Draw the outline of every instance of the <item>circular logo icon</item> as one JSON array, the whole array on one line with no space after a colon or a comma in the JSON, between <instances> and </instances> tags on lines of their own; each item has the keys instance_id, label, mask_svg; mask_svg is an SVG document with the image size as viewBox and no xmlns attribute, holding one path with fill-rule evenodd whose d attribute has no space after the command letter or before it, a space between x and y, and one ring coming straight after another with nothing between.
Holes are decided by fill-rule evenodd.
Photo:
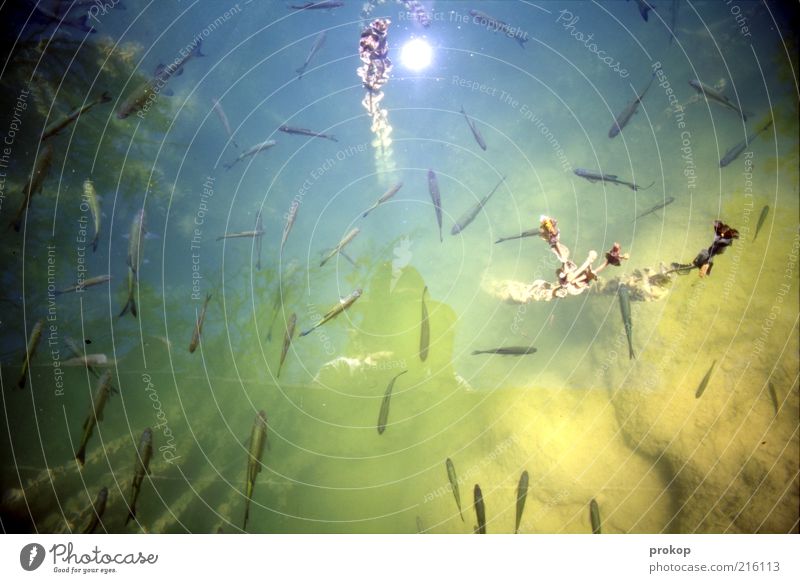
<instances>
[{"instance_id":1,"label":"circular logo icon","mask_svg":"<svg viewBox=\"0 0 800 583\"><path fill-rule=\"evenodd\" d=\"M23 569L27 571L33 571L40 567L45 558L45 550L43 546L37 543L30 543L23 547L20 553L20 563Z\"/></svg>"}]
</instances>

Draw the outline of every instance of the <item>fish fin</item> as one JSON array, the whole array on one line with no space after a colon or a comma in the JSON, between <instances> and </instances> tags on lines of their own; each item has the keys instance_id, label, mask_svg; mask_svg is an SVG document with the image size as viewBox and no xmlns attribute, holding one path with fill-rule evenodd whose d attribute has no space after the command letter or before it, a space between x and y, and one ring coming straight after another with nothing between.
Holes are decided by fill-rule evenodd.
<instances>
[{"instance_id":1,"label":"fish fin","mask_svg":"<svg viewBox=\"0 0 800 583\"><path fill-rule=\"evenodd\" d=\"M195 48L192 52L196 57L206 57L207 55L203 53L202 53L201 49L202 43L202 39L197 41L197 45Z\"/></svg>"},{"instance_id":2,"label":"fish fin","mask_svg":"<svg viewBox=\"0 0 800 583\"><path fill-rule=\"evenodd\" d=\"M163 73L166 68L164 64L163 63L159 63L156 67L154 71L154 76L158 77Z\"/></svg>"},{"instance_id":3,"label":"fish fin","mask_svg":"<svg viewBox=\"0 0 800 583\"><path fill-rule=\"evenodd\" d=\"M174 76L177 77L181 76L184 72L184 68L183 66L176 70Z\"/></svg>"},{"instance_id":4,"label":"fish fin","mask_svg":"<svg viewBox=\"0 0 800 583\"><path fill-rule=\"evenodd\" d=\"M610 174L605 175L606 178L614 179L614 180L618 179L618 175Z\"/></svg>"},{"instance_id":5,"label":"fish fin","mask_svg":"<svg viewBox=\"0 0 800 583\"><path fill-rule=\"evenodd\" d=\"M100 99L100 103L104 103L108 102L112 100L112 97L109 91L104 91L101 96Z\"/></svg>"},{"instance_id":6,"label":"fish fin","mask_svg":"<svg viewBox=\"0 0 800 583\"><path fill-rule=\"evenodd\" d=\"M136 319L137 315L137 309L135 299L131 296L123 308L118 317L122 317L130 310L131 313Z\"/></svg>"}]
</instances>

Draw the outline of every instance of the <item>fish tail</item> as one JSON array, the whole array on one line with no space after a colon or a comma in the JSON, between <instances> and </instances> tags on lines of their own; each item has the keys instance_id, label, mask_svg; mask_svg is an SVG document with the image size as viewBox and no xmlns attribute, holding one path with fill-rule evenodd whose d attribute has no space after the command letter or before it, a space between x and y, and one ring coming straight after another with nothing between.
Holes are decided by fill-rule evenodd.
<instances>
[{"instance_id":1,"label":"fish tail","mask_svg":"<svg viewBox=\"0 0 800 583\"><path fill-rule=\"evenodd\" d=\"M197 44L195 48L192 52L196 57L203 57L208 56L201 52L202 39L201 39L197 41Z\"/></svg>"},{"instance_id":2,"label":"fish tail","mask_svg":"<svg viewBox=\"0 0 800 583\"><path fill-rule=\"evenodd\" d=\"M125 522L126 526L131 519L136 519L136 516L135 499L131 506L130 504L128 515Z\"/></svg>"},{"instance_id":3,"label":"fish tail","mask_svg":"<svg viewBox=\"0 0 800 583\"><path fill-rule=\"evenodd\" d=\"M632 346L629 346L629 359L631 360L635 360L636 358L636 356Z\"/></svg>"},{"instance_id":4,"label":"fish tail","mask_svg":"<svg viewBox=\"0 0 800 583\"><path fill-rule=\"evenodd\" d=\"M232 144L237 148L239 148L239 147L238 143L234 140L231 140Z\"/></svg>"},{"instance_id":5,"label":"fish tail","mask_svg":"<svg viewBox=\"0 0 800 583\"><path fill-rule=\"evenodd\" d=\"M131 313L136 319L137 315L137 308L136 304L135 299L132 294L131 294L122 310L119 315L119 317L125 316L129 309Z\"/></svg>"},{"instance_id":6,"label":"fish tail","mask_svg":"<svg viewBox=\"0 0 800 583\"><path fill-rule=\"evenodd\" d=\"M95 234L95 236L92 241L92 252L96 252L99 242L99 232Z\"/></svg>"},{"instance_id":7,"label":"fish tail","mask_svg":"<svg viewBox=\"0 0 800 583\"><path fill-rule=\"evenodd\" d=\"M16 385L18 389L24 389L26 385L27 379L27 366L26 369L22 374L19 379Z\"/></svg>"},{"instance_id":8,"label":"fish tail","mask_svg":"<svg viewBox=\"0 0 800 583\"><path fill-rule=\"evenodd\" d=\"M652 187L655 183L655 180L648 185L649 186L643 187L639 187L638 190L646 190Z\"/></svg>"}]
</instances>

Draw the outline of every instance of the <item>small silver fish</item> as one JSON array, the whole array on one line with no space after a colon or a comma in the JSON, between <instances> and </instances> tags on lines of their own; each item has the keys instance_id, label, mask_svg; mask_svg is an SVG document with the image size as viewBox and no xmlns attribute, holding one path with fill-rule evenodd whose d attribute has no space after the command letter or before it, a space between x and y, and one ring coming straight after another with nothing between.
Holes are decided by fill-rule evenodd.
<instances>
[{"instance_id":1,"label":"small silver fish","mask_svg":"<svg viewBox=\"0 0 800 583\"><path fill-rule=\"evenodd\" d=\"M696 391L695 396L696 398L700 398L704 392L707 386L712 375L713 370L717 360L714 360L707 373L703 378Z\"/></svg>"},{"instance_id":2,"label":"small silver fish","mask_svg":"<svg viewBox=\"0 0 800 583\"><path fill-rule=\"evenodd\" d=\"M597 503L595 499L593 498L590 503L590 519L592 531L593 534L601 534L601 521L598 503Z\"/></svg>"},{"instance_id":3,"label":"small silver fish","mask_svg":"<svg viewBox=\"0 0 800 583\"><path fill-rule=\"evenodd\" d=\"M458 481L454 465L451 459L447 457L446 464L447 474L461 518L464 521L463 513L462 513Z\"/></svg>"},{"instance_id":4,"label":"small silver fish","mask_svg":"<svg viewBox=\"0 0 800 583\"><path fill-rule=\"evenodd\" d=\"M388 385L383 398L378 418L377 427L378 434L382 434L385 430L388 419L391 395L392 395L393 387L398 377L409 371L404 370L391 379Z\"/></svg>"}]
</instances>

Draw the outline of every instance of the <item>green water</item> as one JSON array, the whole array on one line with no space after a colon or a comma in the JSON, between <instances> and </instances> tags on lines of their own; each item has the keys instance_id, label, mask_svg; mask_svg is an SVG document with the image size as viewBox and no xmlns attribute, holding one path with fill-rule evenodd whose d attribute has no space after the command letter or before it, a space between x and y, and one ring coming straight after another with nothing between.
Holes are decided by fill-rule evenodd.
<instances>
[{"instance_id":1,"label":"green water","mask_svg":"<svg viewBox=\"0 0 800 583\"><path fill-rule=\"evenodd\" d=\"M798 532L798 369L798 154L796 30L782 11L741 3L752 33L745 37L728 5L705 2L679 8L675 42L669 43L670 5L644 22L633 4L480 2L480 9L529 33L525 47L470 20L468 2L426 2L434 21L425 29L406 19L398 4L386 2L371 16L390 16L389 46L395 66L383 91L392 143L376 148L357 75L361 5L293 14L277 3L243 7L203 37L203 58L192 59L143 117L116 118L123 99L226 11L224 6L154 7L130 1L96 23L97 32L34 36L16 46L1 76L5 135L11 135L0 220L14 218L43 127L108 89L114 100L97 106L54 138L54 162L25 216L22 232L3 231L0 318L3 414L0 518L4 532L80 532L101 487L110 489L101 532L240 532L244 513L248 439L258 411L267 412L269 443L254 490L247 531L278 533L416 533L471 533L476 524L473 485L482 488L488 533L514 532L517 483L524 470L531 476L520 533L590 533L589 501L597 500L604 533ZM497 281L555 280L556 261L544 241L535 237L495 244L494 240L536 227L543 214L558 218L562 241L577 262L618 242L631 259L602 273L604 279L669 262L688 263L712 241L715 218L740 230L740 238L716 260L710 277L676 276L663 300L632 303L634 359L630 361L617 297L592 291L548 303L509 304L489 293ZM89 443L82 471L73 459L97 380L83 367L54 367L68 356L67 337L113 360L113 395ZM127 297L127 232L143 207L147 226L136 294L139 317L118 316ZM102 199L102 231L98 251L80 248L81 184L90 177ZM299 333L358 287L364 294L341 315L291 344L280 378L276 378L286 323L295 312ZM137 521L124 524L139 436L152 426L154 454L137 503ZM695 100L686 80L697 77L743 103L749 122L717 104ZM398 55L410 37L425 37L434 48L434 63L422 72L409 71ZM620 136L606 137L614 118L646 84L658 60L663 71ZM40 317L47 321L25 389L15 389L30 330ZM89 276L111 274L111 283L49 300L47 291L73 284L82 264ZM730 165L720 170L720 157L771 116L776 123ZM575 167L597 170L653 188L637 191L578 178ZM503 177L505 181L469 227L452 237L452 225ZM262 267L256 270L257 246L252 238L215 240L224 233L253 230L258 211L263 217ZM441 190L444 242L440 240L426 177L433 168ZM575 37L593 32L596 45L631 73L624 79ZM362 230L344 251L320 269L322 255L356 226ZM266 138L277 145L226 170L221 165ZM211 97L220 98L240 147L233 147L211 107ZM377 432L378 416L389 380L404 371L394 385L385 433ZM187 351L206 292L212 294L197 351ZM423 287L431 336L427 359L419 359ZM328 38L300 81L295 75L321 29ZM535 345L528 356L472 355L473 350ZM280 133L284 124L336 135L338 142ZM463 522L449 485L445 459L457 469ZM291 202L300 205L283 253L278 250ZM400 180L399 194L363 218L362 212ZM459 110L462 105L487 141L480 149ZM701 399L694 393L714 360L717 364ZM635 217L671 196L676 200L657 214ZM569 31L558 19L563 9L580 18ZM756 223L764 204L771 208L755 242ZM668 88L685 107L681 115L669 101ZM32 92L16 110L22 87ZM169 31L157 40L153 22Z\"/></svg>"}]
</instances>

